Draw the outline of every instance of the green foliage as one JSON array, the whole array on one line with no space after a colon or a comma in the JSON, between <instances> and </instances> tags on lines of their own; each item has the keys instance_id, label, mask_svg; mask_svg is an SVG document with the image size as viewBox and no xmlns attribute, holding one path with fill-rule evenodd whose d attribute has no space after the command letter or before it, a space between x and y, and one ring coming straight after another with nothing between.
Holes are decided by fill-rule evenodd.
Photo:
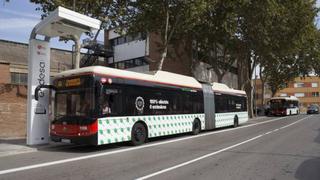
<instances>
[{"instance_id":1,"label":"green foliage","mask_svg":"<svg viewBox=\"0 0 320 180\"><path fill-rule=\"evenodd\" d=\"M254 67L259 64L263 72L263 79L275 92L287 82L300 75L304 76L313 70L320 75L320 43L320 36L315 24L315 18L318 12L315 0L265 0L261 1L253 0L239 0L235 1L215 0L130 0L123 1L118 0L77 0L76 5L76 11L102 19L107 19L107 28L114 27L120 27L120 33L123 29L128 33L147 32L153 32L160 35L162 42L159 46L163 51L163 60L166 56L169 45L192 47L191 51L196 61L203 61L211 64L219 77L229 70L230 65L236 63L239 70L238 84L247 92L248 98L252 97L252 87L251 80ZM30 1L40 5L40 10L47 14L59 5L72 9L74 1L58 0L54 1L44 0L32 0Z\"/></svg>"}]
</instances>

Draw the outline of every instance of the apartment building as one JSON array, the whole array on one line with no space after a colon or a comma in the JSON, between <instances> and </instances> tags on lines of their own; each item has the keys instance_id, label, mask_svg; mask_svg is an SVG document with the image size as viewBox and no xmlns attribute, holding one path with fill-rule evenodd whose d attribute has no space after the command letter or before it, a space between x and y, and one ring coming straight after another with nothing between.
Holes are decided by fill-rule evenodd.
<instances>
[{"instance_id":1,"label":"apartment building","mask_svg":"<svg viewBox=\"0 0 320 180\"><path fill-rule=\"evenodd\" d=\"M305 112L307 107L311 105L312 104L316 104L320 105L320 77L314 76L304 77L299 77L295 78L292 82L287 83L287 84L286 88L280 90L274 95L277 96L296 96L300 101L300 108L301 112ZM256 107L258 108L258 109L263 107L262 100L262 84L260 79L253 80L253 82L255 86L255 97L254 95ZM265 84L264 89L265 89L264 94L264 105L268 104L268 102L270 99L272 94L267 84Z\"/></svg>"},{"instance_id":2,"label":"apartment building","mask_svg":"<svg viewBox=\"0 0 320 180\"><path fill-rule=\"evenodd\" d=\"M293 82L288 83L286 88L279 90L276 94L276 96L296 96L300 101L302 107L305 108L312 104L316 104L320 105L320 99L319 95L320 91L320 77L314 76L309 76L311 77L299 78L301 77L295 78Z\"/></svg>"}]
</instances>

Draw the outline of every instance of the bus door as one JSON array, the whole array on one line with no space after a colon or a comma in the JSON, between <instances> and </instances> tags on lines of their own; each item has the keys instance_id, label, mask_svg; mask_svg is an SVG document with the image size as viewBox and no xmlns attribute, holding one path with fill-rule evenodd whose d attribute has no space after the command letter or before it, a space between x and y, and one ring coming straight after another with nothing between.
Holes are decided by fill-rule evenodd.
<instances>
[{"instance_id":1,"label":"bus door","mask_svg":"<svg viewBox=\"0 0 320 180\"><path fill-rule=\"evenodd\" d=\"M214 97L214 93L210 84L202 84L203 93L204 103L205 122L205 128L206 130L215 128L215 110Z\"/></svg>"}]
</instances>

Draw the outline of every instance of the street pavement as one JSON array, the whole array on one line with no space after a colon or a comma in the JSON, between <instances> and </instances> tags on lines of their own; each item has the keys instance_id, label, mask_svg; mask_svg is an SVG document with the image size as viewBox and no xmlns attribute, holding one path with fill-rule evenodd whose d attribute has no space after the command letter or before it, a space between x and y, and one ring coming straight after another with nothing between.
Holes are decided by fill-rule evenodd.
<instances>
[{"instance_id":1,"label":"street pavement","mask_svg":"<svg viewBox=\"0 0 320 180\"><path fill-rule=\"evenodd\" d=\"M320 115L299 115L284 117L268 117L249 121L248 123L237 128L227 128L203 132L197 136L183 135L153 139L148 143L142 146L133 147L125 143L94 147L92 146L60 145L37 147L37 151L7 156L0 156L0 179L60 179L178 179L261 179L276 180L283 179L320 180Z\"/></svg>"}]
</instances>

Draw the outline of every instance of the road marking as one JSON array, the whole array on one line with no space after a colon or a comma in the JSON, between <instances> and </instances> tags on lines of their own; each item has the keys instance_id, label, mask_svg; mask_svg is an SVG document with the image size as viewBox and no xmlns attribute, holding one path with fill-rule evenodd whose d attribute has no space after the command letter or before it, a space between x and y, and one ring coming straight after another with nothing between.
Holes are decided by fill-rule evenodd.
<instances>
[{"instance_id":1,"label":"road marking","mask_svg":"<svg viewBox=\"0 0 320 180\"><path fill-rule=\"evenodd\" d=\"M132 151L136 150L141 149L158 146L171 143L182 141L195 138L199 138L205 136L222 133L225 132L232 131L240 129L254 126L263 124L268 123L282 119L286 118L288 117L280 117L282 118L278 118L258 123L246 125L231 129L227 129L218 131L211 132L200 134L196 136L192 136L175 139L151 144L146 144L141 146L124 149L112 151L101 153L89 155L78 157L61 160L54 161L25 166L0 171L0 175L5 174L22 171L38 168L61 164L71 162L83 160L93 158L115 154Z\"/></svg>"},{"instance_id":2,"label":"road marking","mask_svg":"<svg viewBox=\"0 0 320 180\"><path fill-rule=\"evenodd\" d=\"M312 116L308 116L301 119L285 126L272 130L249 139L236 144L219 150L202 156L185 162L168 168L164 169L161 170L145 176L137 178L136 180L144 180L164 173L190 164L201 160L215 155L220 153L231 149L239 146L250 142L260 138L264 136L275 132L282 129L289 127L306 119Z\"/></svg>"}]
</instances>

